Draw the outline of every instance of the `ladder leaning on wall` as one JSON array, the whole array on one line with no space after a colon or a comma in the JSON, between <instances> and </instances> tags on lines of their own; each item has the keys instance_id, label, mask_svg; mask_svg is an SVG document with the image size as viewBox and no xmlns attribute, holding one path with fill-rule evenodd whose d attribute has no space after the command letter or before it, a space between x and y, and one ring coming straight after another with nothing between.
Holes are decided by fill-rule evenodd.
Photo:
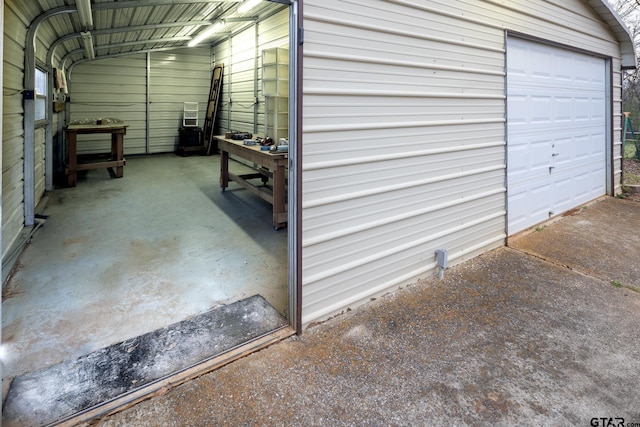
<instances>
[{"instance_id":1,"label":"ladder leaning on wall","mask_svg":"<svg viewBox=\"0 0 640 427\"><path fill-rule=\"evenodd\" d=\"M204 131L204 142L206 154L210 154L218 147L212 147L213 143L213 135L217 113L223 76L224 64L217 64L214 68L212 75L211 85L210 90L205 118Z\"/></svg>"},{"instance_id":2,"label":"ladder leaning on wall","mask_svg":"<svg viewBox=\"0 0 640 427\"><path fill-rule=\"evenodd\" d=\"M635 146L635 157L640 161L640 142L638 139L631 120L630 113L628 112L624 112L623 142L623 157L625 156L627 144L633 142Z\"/></svg>"}]
</instances>

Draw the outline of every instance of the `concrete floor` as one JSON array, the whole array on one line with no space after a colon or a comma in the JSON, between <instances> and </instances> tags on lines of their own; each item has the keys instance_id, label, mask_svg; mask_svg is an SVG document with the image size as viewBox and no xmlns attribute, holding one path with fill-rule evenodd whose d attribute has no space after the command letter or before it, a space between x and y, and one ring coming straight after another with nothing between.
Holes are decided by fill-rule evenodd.
<instances>
[{"instance_id":1,"label":"concrete floor","mask_svg":"<svg viewBox=\"0 0 640 427\"><path fill-rule=\"evenodd\" d=\"M8 283L2 308L3 362L3 392L12 377L73 358L168 325L218 306L259 294L284 315L287 305L287 229L273 230L271 219L271 206L233 183L226 192L221 192L219 185L219 156L196 156L183 157L167 154L142 157L128 157L123 179L111 179L106 169L92 170L79 177L77 187L52 191L45 213L48 217L20 258L18 268Z\"/></svg>"},{"instance_id":2,"label":"concrete floor","mask_svg":"<svg viewBox=\"0 0 640 427\"><path fill-rule=\"evenodd\" d=\"M637 425L640 421L640 346L640 203L608 198L518 239L513 248L500 248L447 270L443 281L433 277L372 302L290 338L93 424L105 427L126 426L283 426L535 426Z\"/></svg>"}]
</instances>

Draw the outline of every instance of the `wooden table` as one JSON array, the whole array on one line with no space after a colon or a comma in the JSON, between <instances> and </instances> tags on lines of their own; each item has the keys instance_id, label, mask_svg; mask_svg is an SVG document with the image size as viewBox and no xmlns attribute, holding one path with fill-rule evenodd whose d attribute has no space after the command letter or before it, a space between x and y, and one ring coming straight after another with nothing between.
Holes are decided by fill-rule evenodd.
<instances>
[{"instance_id":1,"label":"wooden table","mask_svg":"<svg viewBox=\"0 0 640 427\"><path fill-rule=\"evenodd\" d=\"M123 169L125 162L123 152L124 137L128 125L120 124L108 124L104 125L90 124L81 124L79 125L70 125L65 129L67 142L68 153L66 170L67 182L70 187L75 187L77 180L77 171L101 168L108 168L111 176L120 178L123 177ZM99 134L107 133L111 134L111 149L107 159L99 159L84 163L78 163L77 146L77 134ZM113 170L114 166L116 169L115 173Z\"/></svg>"},{"instance_id":2,"label":"wooden table","mask_svg":"<svg viewBox=\"0 0 640 427\"><path fill-rule=\"evenodd\" d=\"M220 154L220 185L223 191L228 187L228 182L232 180L273 205L273 226L277 229L287 224L288 216L288 206L286 202L286 173L288 162L288 153L280 153L272 154L267 151L261 151L260 145L246 146L242 141L227 139L223 136L215 136ZM255 173L237 175L229 171L229 158L230 154L246 160L256 165ZM250 181L251 179L260 179L262 186ZM268 185L268 179L272 177L272 186Z\"/></svg>"}]
</instances>

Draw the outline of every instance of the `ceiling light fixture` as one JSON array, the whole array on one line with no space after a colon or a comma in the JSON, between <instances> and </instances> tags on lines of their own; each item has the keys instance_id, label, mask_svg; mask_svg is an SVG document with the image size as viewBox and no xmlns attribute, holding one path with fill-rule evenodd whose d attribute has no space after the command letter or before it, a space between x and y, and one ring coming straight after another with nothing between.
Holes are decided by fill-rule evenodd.
<instances>
[{"instance_id":1,"label":"ceiling light fixture","mask_svg":"<svg viewBox=\"0 0 640 427\"><path fill-rule=\"evenodd\" d=\"M257 4L261 2L261 0L246 0L237 8L237 12L241 14L249 11L254 8Z\"/></svg>"},{"instance_id":2,"label":"ceiling light fixture","mask_svg":"<svg viewBox=\"0 0 640 427\"><path fill-rule=\"evenodd\" d=\"M82 42L84 47L85 53L88 59L92 60L95 58L95 54L93 45L93 41L91 33L87 31L88 32L81 32Z\"/></svg>"},{"instance_id":3,"label":"ceiling light fixture","mask_svg":"<svg viewBox=\"0 0 640 427\"><path fill-rule=\"evenodd\" d=\"M90 0L76 0L76 6L79 20L83 30L85 31L93 28L93 20L91 7Z\"/></svg>"},{"instance_id":4,"label":"ceiling light fixture","mask_svg":"<svg viewBox=\"0 0 640 427\"><path fill-rule=\"evenodd\" d=\"M209 37L213 34L222 30L225 25L225 21L222 20L202 31L199 35L194 38L188 43L188 47L193 47L199 44L204 40Z\"/></svg>"}]
</instances>

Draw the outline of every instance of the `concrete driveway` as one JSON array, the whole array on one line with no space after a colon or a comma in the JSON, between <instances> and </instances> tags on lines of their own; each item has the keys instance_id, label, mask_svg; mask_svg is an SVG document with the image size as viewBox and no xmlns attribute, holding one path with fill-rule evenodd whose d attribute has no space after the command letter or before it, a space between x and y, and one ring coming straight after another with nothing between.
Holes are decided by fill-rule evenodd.
<instances>
[{"instance_id":1,"label":"concrete driveway","mask_svg":"<svg viewBox=\"0 0 640 427\"><path fill-rule=\"evenodd\" d=\"M475 425L574 425L579 426L612 425L640 423L640 292L640 203L606 198L518 238L510 239L511 247L501 248L448 270L444 280L428 279L306 331L302 337L291 338L98 422L105 426L302 425L306 426Z\"/></svg>"}]
</instances>

